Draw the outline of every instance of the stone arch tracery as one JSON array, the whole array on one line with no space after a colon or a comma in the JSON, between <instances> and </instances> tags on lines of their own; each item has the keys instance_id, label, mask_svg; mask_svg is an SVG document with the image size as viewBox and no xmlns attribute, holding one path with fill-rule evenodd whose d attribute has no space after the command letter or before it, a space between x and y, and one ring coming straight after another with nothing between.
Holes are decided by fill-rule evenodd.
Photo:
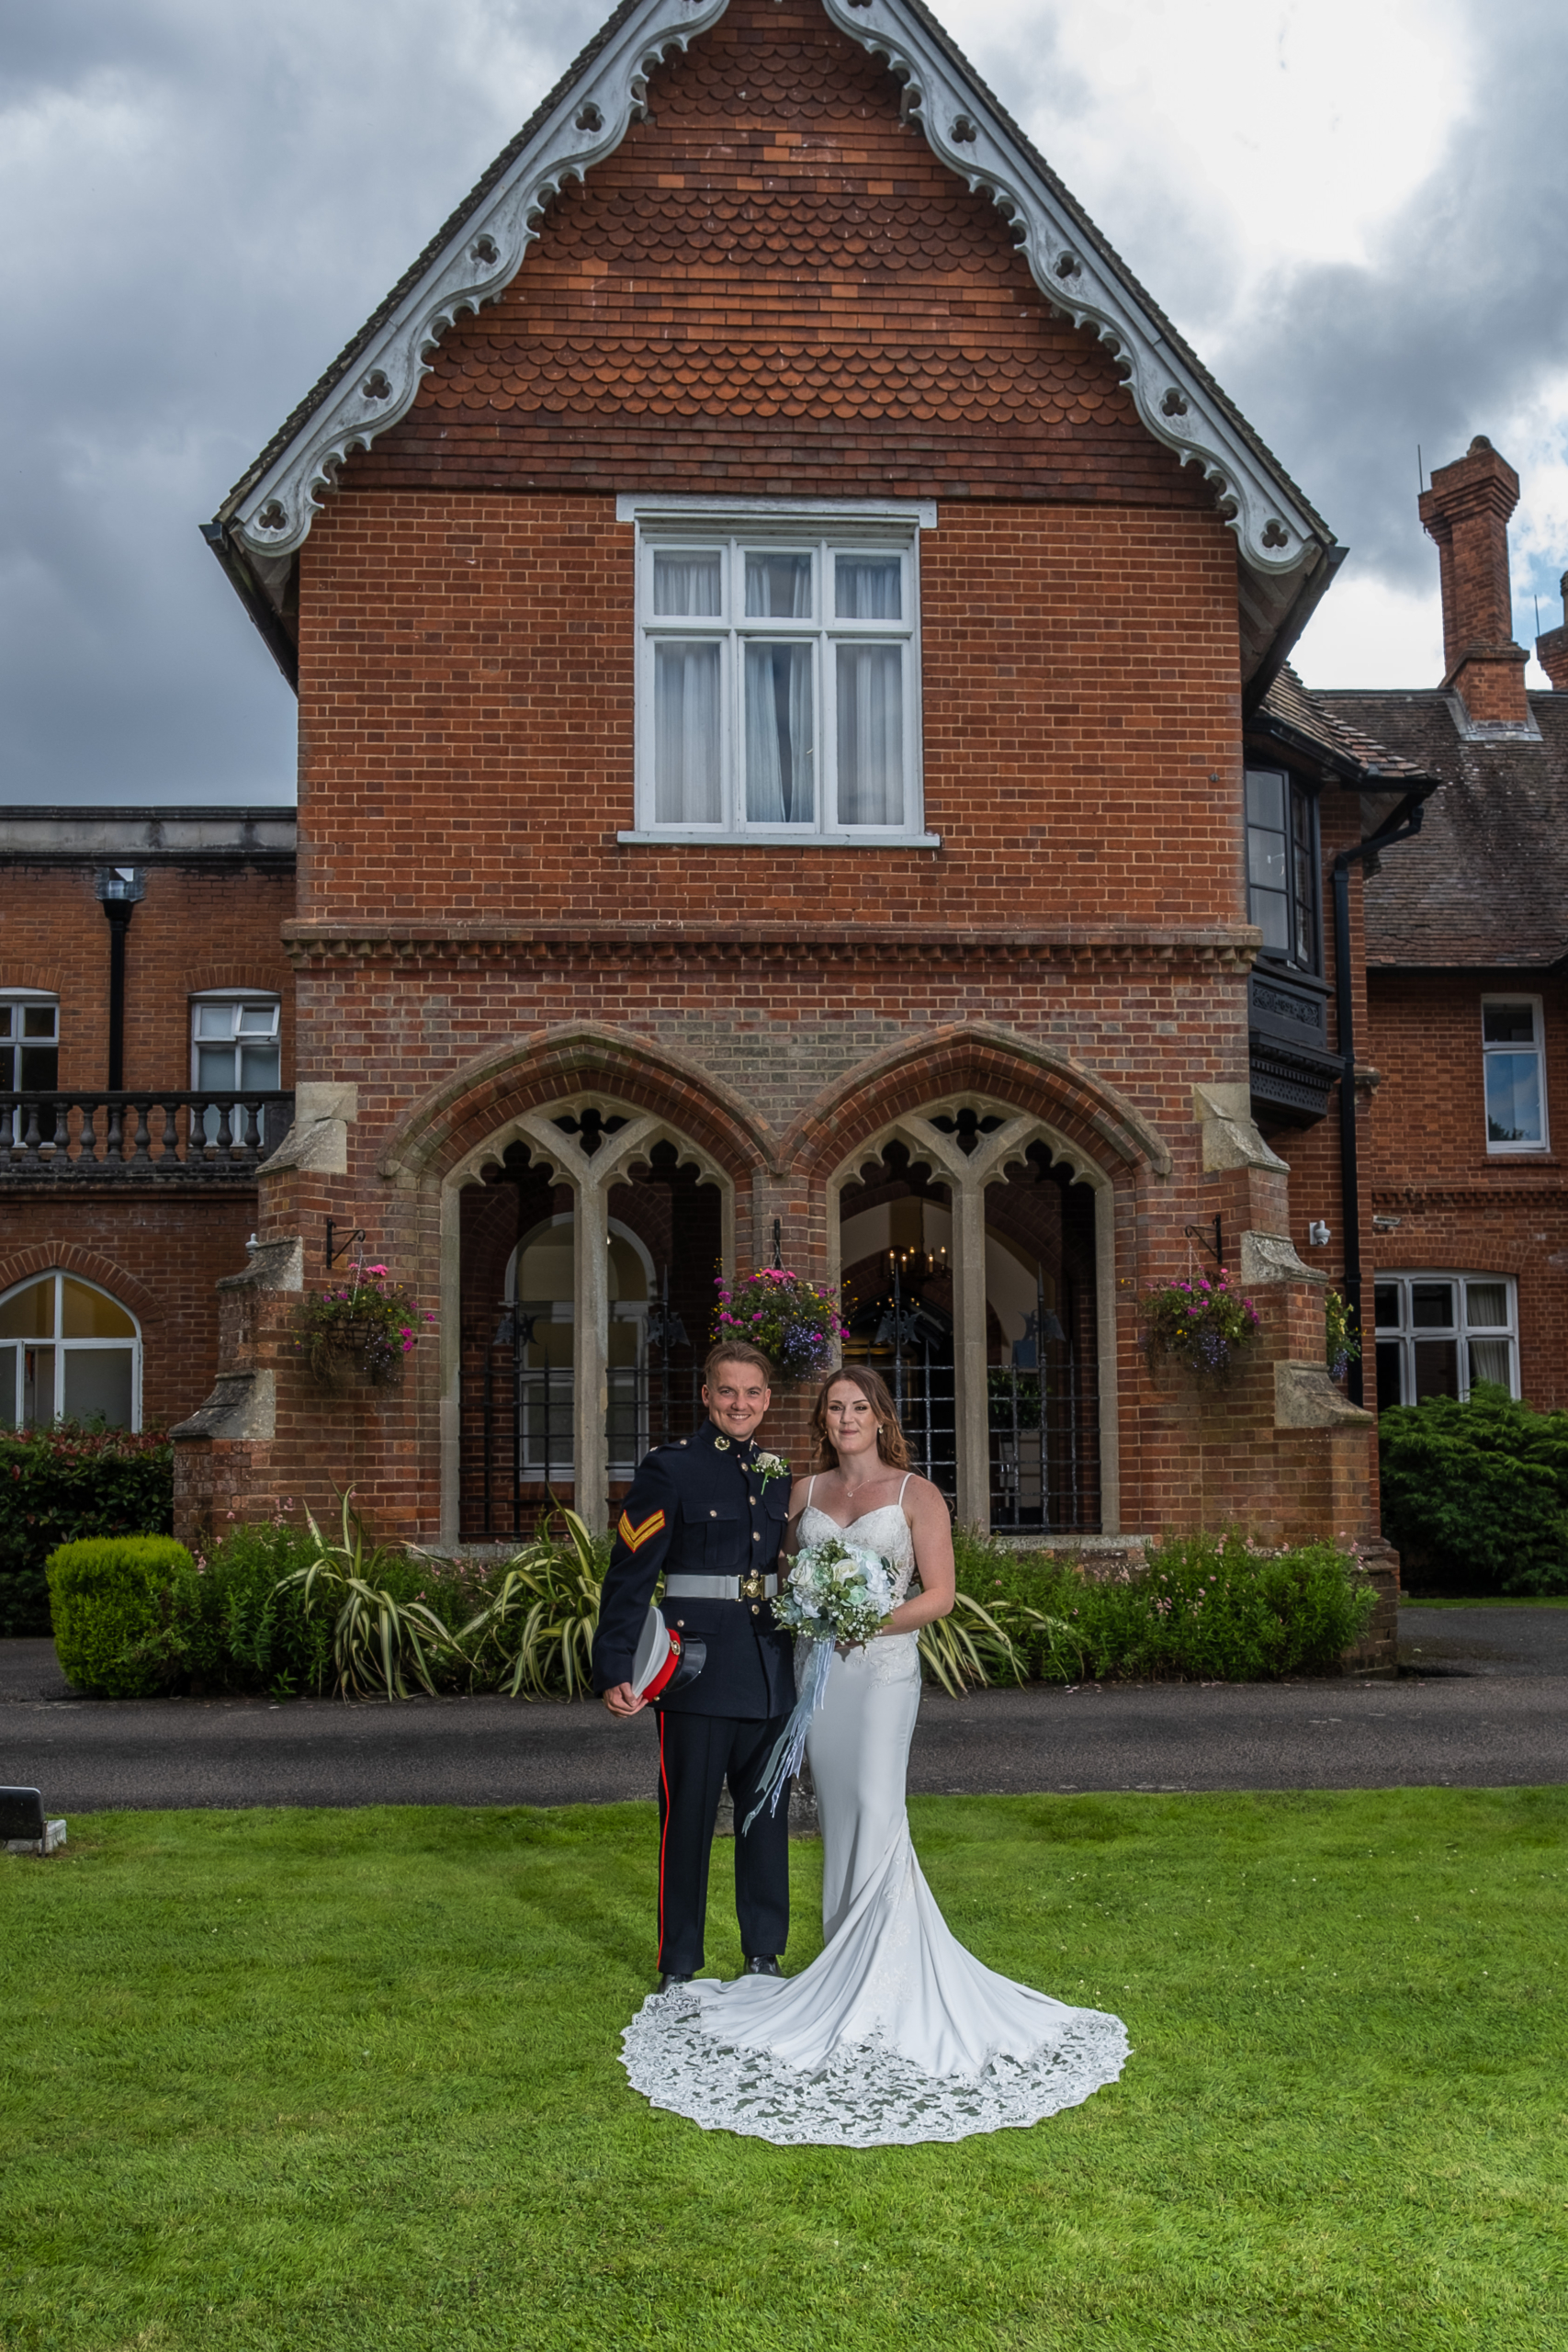
<instances>
[{"instance_id":1,"label":"stone arch tracery","mask_svg":"<svg viewBox=\"0 0 1568 2352\"><path fill-rule=\"evenodd\" d=\"M1000 1094L963 1088L884 1119L843 1157L827 1179L829 1277L839 1282L840 1204L844 1191L896 1140L947 1186L952 1204L955 1402L958 1464L957 1515L961 1525L985 1525L989 1512L989 1442L987 1377L987 1188L1024 1162L1032 1144L1043 1144L1053 1161L1066 1167L1095 1194L1095 1295L1100 1416L1100 1468L1102 1529L1111 1533L1118 1530L1120 1485L1115 1331L1115 1179L1092 1153L1048 1115L1020 1106Z\"/></svg>"},{"instance_id":2,"label":"stone arch tracery","mask_svg":"<svg viewBox=\"0 0 1568 2352\"><path fill-rule=\"evenodd\" d=\"M649 1174L657 1160L718 1192L722 1262L733 1267L739 1169L734 1124L725 1105L693 1124L709 1130L701 1141L693 1137L684 1116L671 1116L657 1102L657 1066L615 1071L608 1083L585 1085L578 1057L556 1054L543 1069L516 1070L510 1102L491 1082L455 1094L453 1127L442 1133L433 1119L413 1133L419 1149L407 1155L423 1162L423 1182L440 1187L442 1242L443 1522L447 1541L458 1539L462 1471L457 1403L462 1372L460 1195L522 1147L532 1164L570 1192L573 1205L574 1307L573 1413L577 1507L595 1529L606 1520L610 1463L606 1432L610 1307L606 1270L611 1196L616 1187ZM679 1110L686 1113L693 1089L683 1075Z\"/></svg>"}]
</instances>

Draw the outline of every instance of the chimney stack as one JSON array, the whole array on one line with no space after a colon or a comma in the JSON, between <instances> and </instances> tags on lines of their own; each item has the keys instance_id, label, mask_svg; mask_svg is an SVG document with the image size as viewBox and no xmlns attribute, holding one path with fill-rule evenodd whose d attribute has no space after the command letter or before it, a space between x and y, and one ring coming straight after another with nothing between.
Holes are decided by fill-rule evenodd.
<instances>
[{"instance_id":1,"label":"chimney stack","mask_svg":"<svg viewBox=\"0 0 1568 2352\"><path fill-rule=\"evenodd\" d=\"M1445 644L1445 687L1456 689L1472 721L1528 725L1530 718L1523 676L1529 655L1513 639L1506 525L1520 497L1518 477L1484 435L1476 435L1464 457L1433 472L1430 488L1420 494L1419 517L1438 548Z\"/></svg>"},{"instance_id":2,"label":"chimney stack","mask_svg":"<svg viewBox=\"0 0 1568 2352\"><path fill-rule=\"evenodd\" d=\"M1536 640L1537 657L1547 674L1555 692L1568 695L1568 572L1564 572L1560 582L1560 591L1564 605L1564 622L1562 626L1539 636Z\"/></svg>"}]
</instances>

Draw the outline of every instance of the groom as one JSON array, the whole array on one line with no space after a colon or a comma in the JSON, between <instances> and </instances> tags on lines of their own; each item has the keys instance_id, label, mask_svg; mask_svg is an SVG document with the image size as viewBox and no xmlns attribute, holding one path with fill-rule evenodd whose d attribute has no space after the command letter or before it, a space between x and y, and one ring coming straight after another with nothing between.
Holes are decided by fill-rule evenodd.
<instances>
[{"instance_id":1,"label":"groom","mask_svg":"<svg viewBox=\"0 0 1568 2352\"><path fill-rule=\"evenodd\" d=\"M793 1645L772 1618L791 1480L784 1470L764 1478L753 1434L771 1403L772 1365L760 1350L722 1341L707 1358L702 1397L707 1417L694 1435L647 1454L624 1505L604 1583L592 1658L594 1686L614 1715L629 1718L646 1703L632 1689L634 1660L656 1579L667 1576L661 1608L667 1623L706 1645L702 1673L659 1702L660 1770L659 1990L693 1978L702 1963L710 1851L718 1797L728 1778L734 1804L736 1903L747 1973L776 1976L788 1931L788 1807L763 1811L745 1836L739 1825L757 1800L767 1758L794 1705Z\"/></svg>"}]
</instances>

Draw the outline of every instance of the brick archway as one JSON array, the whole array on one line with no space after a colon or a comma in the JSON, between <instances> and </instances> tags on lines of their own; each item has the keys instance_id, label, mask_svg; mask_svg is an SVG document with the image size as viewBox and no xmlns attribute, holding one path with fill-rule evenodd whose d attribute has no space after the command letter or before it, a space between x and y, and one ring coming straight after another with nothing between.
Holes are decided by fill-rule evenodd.
<instances>
[{"instance_id":1,"label":"brick archway","mask_svg":"<svg viewBox=\"0 0 1568 2352\"><path fill-rule=\"evenodd\" d=\"M1045 1120L1066 1148L1111 1178L1144 1170L1163 1181L1173 1171L1173 1155L1156 1128L1122 1094L1059 1050L989 1023L974 1023L922 1031L856 1066L831 1083L796 1119L781 1144L780 1162L811 1181L825 1181L847 1155L914 1105L971 1095L993 1098L1026 1115Z\"/></svg>"},{"instance_id":2,"label":"brick archway","mask_svg":"<svg viewBox=\"0 0 1568 2352\"><path fill-rule=\"evenodd\" d=\"M466 1066L404 1114L378 1163L382 1176L423 1184L444 1182L465 1159L502 1133L509 1124L558 1101L604 1091L617 1102L667 1122L715 1161L739 1188L775 1163L773 1131L736 1093L695 1062L643 1035L606 1025L575 1023L532 1032Z\"/></svg>"}]
</instances>

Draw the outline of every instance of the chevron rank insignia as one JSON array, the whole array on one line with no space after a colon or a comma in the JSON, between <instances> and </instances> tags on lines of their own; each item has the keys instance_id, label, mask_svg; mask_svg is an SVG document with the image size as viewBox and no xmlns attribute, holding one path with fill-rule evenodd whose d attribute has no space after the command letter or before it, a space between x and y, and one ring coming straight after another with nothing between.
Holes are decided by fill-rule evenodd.
<instances>
[{"instance_id":1,"label":"chevron rank insignia","mask_svg":"<svg viewBox=\"0 0 1568 2352\"><path fill-rule=\"evenodd\" d=\"M627 1513L624 1510L617 1524L617 1533L629 1551L636 1554L644 1544L663 1531L666 1523L666 1512L661 1509L652 1513L638 1525L634 1527Z\"/></svg>"}]
</instances>

